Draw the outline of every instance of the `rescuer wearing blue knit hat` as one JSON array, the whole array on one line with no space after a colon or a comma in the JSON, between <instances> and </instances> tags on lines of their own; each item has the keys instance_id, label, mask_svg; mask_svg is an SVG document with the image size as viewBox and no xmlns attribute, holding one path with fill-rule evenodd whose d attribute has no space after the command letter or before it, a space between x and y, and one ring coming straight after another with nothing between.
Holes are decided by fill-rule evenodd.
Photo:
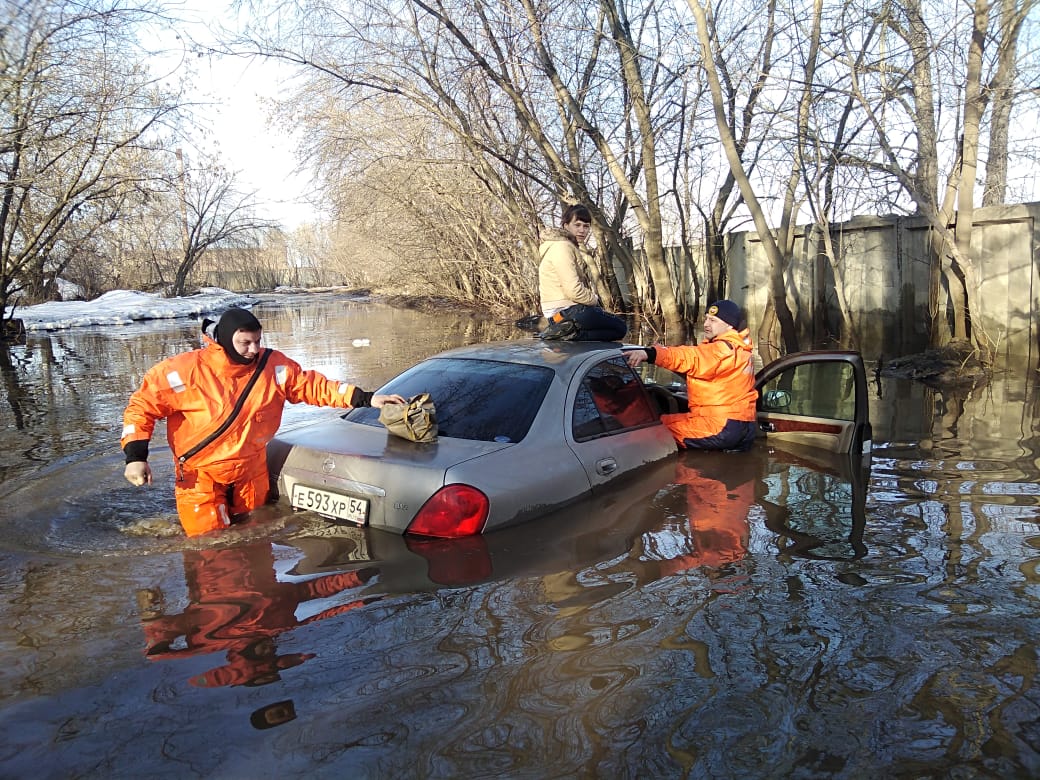
<instances>
[{"instance_id":1,"label":"rescuer wearing blue knit hat","mask_svg":"<svg viewBox=\"0 0 1040 780\"><path fill-rule=\"evenodd\" d=\"M753 346L743 312L735 302L725 299L713 302L707 309L703 326L705 341L698 345L666 347L659 344L626 352L626 360L634 368L644 362L650 362L686 376L689 412L661 415L661 420L671 431L680 449L743 451L750 449L757 435L756 418L756 403L758 394L754 386Z\"/></svg>"}]
</instances>

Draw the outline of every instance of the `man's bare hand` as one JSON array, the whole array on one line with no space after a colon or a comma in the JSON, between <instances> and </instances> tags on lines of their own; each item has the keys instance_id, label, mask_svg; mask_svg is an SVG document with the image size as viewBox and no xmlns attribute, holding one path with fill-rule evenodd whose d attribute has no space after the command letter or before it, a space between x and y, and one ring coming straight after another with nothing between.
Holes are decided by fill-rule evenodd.
<instances>
[{"instance_id":1,"label":"man's bare hand","mask_svg":"<svg viewBox=\"0 0 1040 780\"><path fill-rule=\"evenodd\" d=\"M647 352L641 349L626 351L625 356L626 361L630 367L635 368L647 361L648 357Z\"/></svg>"},{"instance_id":2,"label":"man's bare hand","mask_svg":"<svg viewBox=\"0 0 1040 780\"><path fill-rule=\"evenodd\" d=\"M371 407L380 408L388 403L401 404L407 403L407 400L398 394L374 394L371 400Z\"/></svg>"},{"instance_id":3,"label":"man's bare hand","mask_svg":"<svg viewBox=\"0 0 1040 780\"><path fill-rule=\"evenodd\" d=\"M128 482L136 486L141 486L147 484L152 484L152 473L150 467L146 461L137 461L126 464L124 475Z\"/></svg>"}]
</instances>

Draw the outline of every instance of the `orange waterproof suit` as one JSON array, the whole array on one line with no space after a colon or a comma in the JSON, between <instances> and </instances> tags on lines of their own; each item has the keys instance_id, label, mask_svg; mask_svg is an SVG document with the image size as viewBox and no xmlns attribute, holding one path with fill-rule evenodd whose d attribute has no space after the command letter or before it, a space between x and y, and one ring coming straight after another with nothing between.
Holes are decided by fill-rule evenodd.
<instances>
[{"instance_id":1,"label":"orange waterproof suit","mask_svg":"<svg viewBox=\"0 0 1040 780\"><path fill-rule=\"evenodd\" d=\"M304 371L300 365L279 351L264 349L257 358L257 362L269 351L268 361L230 427L206 447L182 463L177 463L175 493L179 518L187 535L192 536L229 526L231 516L250 511L267 502L270 490L265 447L279 427L285 402L345 408L351 408L356 388L352 385L331 380L316 371ZM147 458L147 444L159 419L166 419L167 436L175 461L220 427L231 413L257 365L233 363L218 343L203 335L204 347L162 361L147 372L140 388L133 393L125 410L121 446L143 441L143 459Z\"/></svg>"},{"instance_id":2,"label":"orange waterproof suit","mask_svg":"<svg viewBox=\"0 0 1040 780\"><path fill-rule=\"evenodd\" d=\"M753 346L748 329L740 331L730 330L712 340L696 346L667 347L655 345L655 364L686 376L689 412L662 415L661 420L669 428L680 447L690 446L687 440L696 441L708 439L721 433L729 421L752 422L756 421L756 403L758 394L754 386Z\"/></svg>"}]
</instances>

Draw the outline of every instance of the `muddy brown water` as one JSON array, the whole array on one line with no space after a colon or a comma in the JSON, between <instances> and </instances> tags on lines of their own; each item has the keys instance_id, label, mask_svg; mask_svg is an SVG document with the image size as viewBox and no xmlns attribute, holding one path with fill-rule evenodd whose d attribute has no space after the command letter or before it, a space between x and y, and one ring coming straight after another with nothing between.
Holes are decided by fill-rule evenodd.
<instances>
[{"instance_id":1,"label":"muddy brown water","mask_svg":"<svg viewBox=\"0 0 1040 780\"><path fill-rule=\"evenodd\" d=\"M179 321L32 334L0 362L4 382L0 418L0 776L7 777L804 777L1027 777L1040 775L1038 448L1036 372L999 376L985 388L946 394L900 380L876 380L870 389L876 448L867 461L815 457L760 443L748 456L678 456L617 489L530 524L461 543L410 544L397 537L342 528L274 505L216 542L189 542L178 533L172 501L172 471L159 435L153 445L156 486L137 490L124 483L118 441L124 401L154 361L197 343L198 322ZM425 313L327 295L266 297L257 307L267 342L311 367L371 389L429 354L460 344L524 335L507 323L456 313ZM334 412L292 406L284 419L290 427Z\"/></svg>"}]
</instances>

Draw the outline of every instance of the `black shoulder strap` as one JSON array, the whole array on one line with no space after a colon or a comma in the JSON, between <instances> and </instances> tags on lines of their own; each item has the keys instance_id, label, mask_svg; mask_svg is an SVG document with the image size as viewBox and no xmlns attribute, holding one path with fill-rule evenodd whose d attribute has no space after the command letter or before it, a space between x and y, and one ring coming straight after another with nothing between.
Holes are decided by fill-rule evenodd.
<instances>
[{"instance_id":1,"label":"black shoulder strap","mask_svg":"<svg viewBox=\"0 0 1040 780\"><path fill-rule=\"evenodd\" d=\"M265 349L259 360L256 368L248 383L243 390L230 414L218 428L211 433L203 440L194 446L178 458L178 463L183 465L187 459L192 457L222 435L231 425L240 413L248 396L265 367L273 350Z\"/></svg>"}]
</instances>

